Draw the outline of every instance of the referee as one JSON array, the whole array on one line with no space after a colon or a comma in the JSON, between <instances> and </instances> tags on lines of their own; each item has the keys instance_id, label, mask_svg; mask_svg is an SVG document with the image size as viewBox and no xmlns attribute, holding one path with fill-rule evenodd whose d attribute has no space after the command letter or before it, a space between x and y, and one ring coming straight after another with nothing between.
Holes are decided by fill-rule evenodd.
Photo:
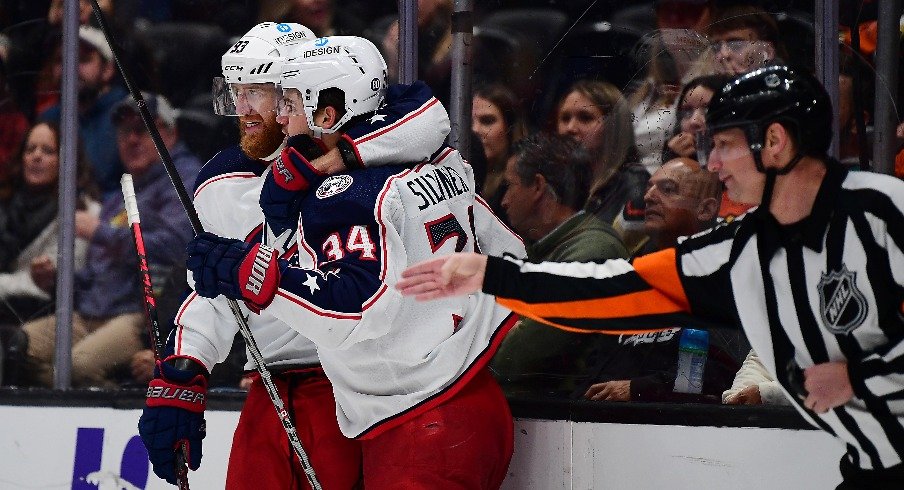
<instances>
[{"instance_id":1,"label":"referee","mask_svg":"<svg viewBox=\"0 0 904 490\"><path fill-rule=\"evenodd\" d=\"M839 462L843 480L838 489L904 489L904 205L904 182L888 176L848 170L826 155L832 136L832 112L827 92L810 74L783 66L768 66L741 76L721 89L711 101L706 120L713 142L707 168L718 174L732 200L760 205L741 218L680 242L677 247L638 258L631 263L614 259L600 264L533 263L467 253L431 260L407 269L397 287L404 293L427 299L483 291L518 313L565 329L598 330L601 319L609 332L673 325L677 316L690 314L699 322L731 322L743 328L754 349L804 418L846 443L847 453Z\"/></svg>"}]
</instances>

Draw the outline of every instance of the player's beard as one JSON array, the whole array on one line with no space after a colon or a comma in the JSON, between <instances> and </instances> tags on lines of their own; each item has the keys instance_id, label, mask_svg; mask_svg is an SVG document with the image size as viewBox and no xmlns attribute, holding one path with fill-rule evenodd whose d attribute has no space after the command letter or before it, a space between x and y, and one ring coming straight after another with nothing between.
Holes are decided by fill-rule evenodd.
<instances>
[{"instance_id":1,"label":"player's beard","mask_svg":"<svg viewBox=\"0 0 904 490\"><path fill-rule=\"evenodd\" d=\"M240 128L240 146L244 153L251 158L258 159L263 159L273 154L280 146L285 136L282 131L281 125L276 122L275 115L269 115L265 117L255 114L256 115L244 116L239 116ZM246 122L259 122L260 131L250 134L246 133Z\"/></svg>"}]
</instances>

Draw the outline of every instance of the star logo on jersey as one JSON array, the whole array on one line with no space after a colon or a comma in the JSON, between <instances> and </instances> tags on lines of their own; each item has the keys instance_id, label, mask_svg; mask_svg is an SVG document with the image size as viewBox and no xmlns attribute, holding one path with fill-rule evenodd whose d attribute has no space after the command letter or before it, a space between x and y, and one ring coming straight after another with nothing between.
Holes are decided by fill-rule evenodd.
<instances>
[{"instance_id":1,"label":"star logo on jersey","mask_svg":"<svg viewBox=\"0 0 904 490\"><path fill-rule=\"evenodd\" d=\"M307 280L304 282L302 284L310 289L310 294L313 295L315 291L320 290L320 288L317 282L318 277L316 275L306 274Z\"/></svg>"},{"instance_id":2,"label":"star logo on jersey","mask_svg":"<svg viewBox=\"0 0 904 490\"><path fill-rule=\"evenodd\" d=\"M385 122L387 116L386 115L378 114L375 113L369 120L370 123L373 124L377 122Z\"/></svg>"},{"instance_id":3,"label":"star logo on jersey","mask_svg":"<svg viewBox=\"0 0 904 490\"><path fill-rule=\"evenodd\" d=\"M316 197L319 199L325 199L343 192L351 186L353 182L353 178L349 175L333 175L324 180L318 188L316 192Z\"/></svg>"},{"instance_id":4,"label":"star logo on jersey","mask_svg":"<svg viewBox=\"0 0 904 490\"><path fill-rule=\"evenodd\" d=\"M829 331L838 335L846 335L862 325L868 313L868 306L865 296L857 287L856 280L856 272L847 271L846 266L842 266L840 271L832 271L826 274L822 274L817 287L820 303L820 308L823 322Z\"/></svg>"}]
</instances>

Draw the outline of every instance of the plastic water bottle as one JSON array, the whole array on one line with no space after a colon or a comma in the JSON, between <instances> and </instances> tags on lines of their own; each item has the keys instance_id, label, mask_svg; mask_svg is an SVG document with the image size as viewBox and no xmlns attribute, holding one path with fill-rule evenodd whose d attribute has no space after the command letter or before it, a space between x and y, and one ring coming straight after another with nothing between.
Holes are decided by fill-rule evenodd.
<instances>
[{"instance_id":1,"label":"plastic water bottle","mask_svg":"<svg viewBox=\"0 0 904 490\"><path fill-rule=\"evenodd\" d=\"M674 392L699 394L702 390L703 378L709 343L709 336L708 331L684 328L681 333L679 344L677 374L674 387Z\"/></svg>"}]
</instances>

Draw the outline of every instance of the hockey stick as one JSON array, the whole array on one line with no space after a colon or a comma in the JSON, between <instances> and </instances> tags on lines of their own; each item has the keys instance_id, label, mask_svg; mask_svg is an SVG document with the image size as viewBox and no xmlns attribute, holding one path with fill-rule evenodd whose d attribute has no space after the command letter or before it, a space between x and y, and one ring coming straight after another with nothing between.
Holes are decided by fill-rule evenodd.
<instances>
[{"instance_id":1,"label":"hockey stick","mask_svg":"<svg viewBox=\"0 0 904 490\"><path fill-rule=\"evenodd\" d=\"M94 14L112 52L114 60L126 86L137 106L139 114L151 137L167 173L196 235L204 231L196 210L187 193L181 178L148 110L142 95L135 87L127 71L120 60L119 51L105 18L96 0L91 0ZM226 299L264 386L282 424L291 445L313 490L323 490L299 438L294 424L279 395L270 373L266 367L265 361L236 300Z\"/></svg>"},{"instance_id":2,"label":"hockey stick","mask_svg":"<svg viewBox=\"0 0 904 490\"><path fill-rule=\"evenodd\" d=\"M145 310L150 335L152 342L155 361L160 361L165 347L165 343L160 332L156 303L153 293L151 278L144 244L140 226L140 220L136 197L131 175L127 173L121 177L121 186L124 198L124 202L136 249ZM179 490L189 490L188 471L186 463L187 453L187 448L184 441L176 451L175 470Z\"/></svg>"}]
</instances>

